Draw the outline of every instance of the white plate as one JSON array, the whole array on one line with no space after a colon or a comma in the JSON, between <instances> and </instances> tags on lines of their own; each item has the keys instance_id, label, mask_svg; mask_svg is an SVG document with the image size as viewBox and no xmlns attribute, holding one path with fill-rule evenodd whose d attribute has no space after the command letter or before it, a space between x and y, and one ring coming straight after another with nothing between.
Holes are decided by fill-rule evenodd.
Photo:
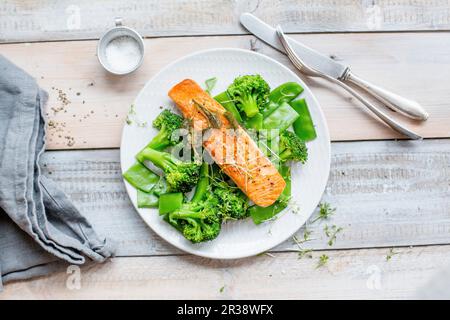
<instances>
[{"instance_id":1,"label":"white plate","mask_svg":"<svg viewBox=\"0 0 450 320\"><path fill-rule=\"evenodd\" d=\"M285 209L276 220L256 225L249 219L242 221L230 221L225 223L218 238L212 241L200 244L192 244L158 215L157 209L137 209L136 190L126 182L126 189L134 206L144 221L161 237L178 248L193 254L210 258L226 259L239 258L255 255L268 250L289 238L304 224L319 203L327 182L330 168L330 142L328 129L318 102L304 82L295 74L283 65L268 57L251 51L236 49L214 49L195 53L182 58L172 63L163 69L148 82L139 94L134 103L139 120L150 123L145 129L134 124L124 126L121 145L121 166L123 173L135 162L134 155L149 142L157 131L151 127L151 122L161 111L160 106L169 107L176 111L174 104L167 95L170 88L185 78L190 78L203 85L205 80L212 77L217 77L217 84L212 93L213 95L222 92L237 76L247 74L261 74L272 88L289 81L300 83L305 89L301 96L306 99L317 131L317 139L307 144L309 151L309 159L305 165L292 165L292 196L296 206Z\"/></svg>"}]
</instances>

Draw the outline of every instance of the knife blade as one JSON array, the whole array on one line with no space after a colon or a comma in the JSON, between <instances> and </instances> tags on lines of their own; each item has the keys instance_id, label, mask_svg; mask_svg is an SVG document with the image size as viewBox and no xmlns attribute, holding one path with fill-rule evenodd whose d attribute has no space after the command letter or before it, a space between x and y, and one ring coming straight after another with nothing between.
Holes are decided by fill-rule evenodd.
<instances>
[{"instance_id":1,"label":"knife blade","mask_svg":"<svg viewBox=\"0 0 450 320\"><path fill-rule=\"evenodd\" d=\"M289 37L287 37L291 45L297 54L302 57L305 63L314 68L337 79L341 79L345 77L349 69L348 67L343 65L324 55ZM252 14L248 13L243 13L240 17L240 22L244 27L258 38L262 40L272 47L285 54L284 49L278 37L275 29Z\"/></svg>"}]
</instances>

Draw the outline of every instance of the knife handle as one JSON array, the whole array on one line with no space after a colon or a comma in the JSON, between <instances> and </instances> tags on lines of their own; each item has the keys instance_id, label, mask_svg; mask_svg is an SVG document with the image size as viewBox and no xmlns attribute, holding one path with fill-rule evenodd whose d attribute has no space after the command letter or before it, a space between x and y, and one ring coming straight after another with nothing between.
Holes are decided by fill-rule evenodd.
<instances>
[{"instance_id":1,"label":"knife handle","mask_svg":"<svg viewBox=\"0 0 450 320\"><path fill-rule=\"evenodd\" d=\"M424 121L428 119L428 114L423 108L420 104L412 100L407 99L380 87L372 84L358 77L349 71L344 80L355 85L374 97L378 100L383 103L390 108L399 112L411 118Z\"/></svg>"}]
</instances>

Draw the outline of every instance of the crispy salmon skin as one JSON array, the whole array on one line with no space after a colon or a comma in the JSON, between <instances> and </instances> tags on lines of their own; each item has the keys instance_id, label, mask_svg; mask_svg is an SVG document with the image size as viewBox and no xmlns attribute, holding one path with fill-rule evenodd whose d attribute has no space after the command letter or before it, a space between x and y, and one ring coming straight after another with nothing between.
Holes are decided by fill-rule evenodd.
<instances>
[{"instance_id":1,"label":"crispy salmon skin","mask_svg":"<svg viewBox=\"0 0 450 320\"><path fill-rule=\"evenodd\" d=\"M176 104L185 118L190 119L196 129L203 130L210 128L204 138L203 145L217 164L256 205L263 207L271 206L279 197L286 185L284 180L275 167L259 148L243 128L230 121L226 110L194 81L190 79L186 79L175 85L167 94ZM210 112L216 116L213 125L209 116Z\"/></svg>"}]
</instances>

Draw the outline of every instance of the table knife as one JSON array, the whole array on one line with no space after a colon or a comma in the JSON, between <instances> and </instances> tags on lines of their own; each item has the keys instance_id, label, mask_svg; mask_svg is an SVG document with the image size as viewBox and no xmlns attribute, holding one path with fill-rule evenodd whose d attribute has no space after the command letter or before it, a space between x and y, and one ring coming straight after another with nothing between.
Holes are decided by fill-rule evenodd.
<instances>
[{"instance_id":1,"label":"table knife","mask_svg":"<svg viewBox=\"0 0 450 320\"><path fill-rule=\"evenodd\" d=\"M348 67L316 51L293 39L288 37L290 43L297 55L301 57L304 62L314 68L338 80L346 83L350 83L358 87L384 104L391 109L399 112L411 118L419 120L427 120L428 114L419 103L405 98L373 84L356 76ZM245 13L240 16L240 21L243 26L254 35L279 51L286 54L274 28L267 24L250 13Z\"/></svg>"}]
</instances>

